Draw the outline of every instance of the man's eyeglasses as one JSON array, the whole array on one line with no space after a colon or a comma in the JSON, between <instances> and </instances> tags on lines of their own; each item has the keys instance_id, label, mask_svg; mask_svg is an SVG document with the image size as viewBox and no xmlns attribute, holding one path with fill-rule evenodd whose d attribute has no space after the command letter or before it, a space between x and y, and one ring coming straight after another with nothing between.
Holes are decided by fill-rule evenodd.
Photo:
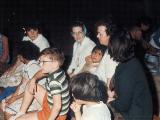
<instances>
[{"instance_id":1,"label":"man's eyeglasses","mask_svg":"<svg viewBox=\"0 0 160 120\"><path fill-rule=\"evenodd\" d=\"M43 64L49 62L54 62L52 61L42 61L38 60L38 64Z\"/></svg>"}]
</instances>

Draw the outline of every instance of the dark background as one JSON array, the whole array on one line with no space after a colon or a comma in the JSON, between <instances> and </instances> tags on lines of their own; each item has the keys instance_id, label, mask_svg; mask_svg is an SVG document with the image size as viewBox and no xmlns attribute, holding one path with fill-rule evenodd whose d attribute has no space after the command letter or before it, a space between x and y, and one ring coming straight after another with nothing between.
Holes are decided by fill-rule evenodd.
<instances>
[{"instance_id":1,"label":"dark background","mask_svg":"<svg viewBox=\"0 0 160 120\"><path fill-rule=\"evenodd\" d=\"M38 21L41 25L43 34L47 37L51 45L58 47L62 49L66 55L71 55L72 51L72 47L73 41L70 36L69 27L70 23L74 20L80 20L85 22L88 29L90 37L91 36L95 42L96 38L94 35L94 25L97 20L104 18L108 16L112 16L118 23L124 25L128 25L134 22L138 18L143 16L147 16L151 18L157 26L159 25L160 11L160 0L40 0L0 0L0 28L1 32L5 34L9 37L10 47L11 51L15 50L16 42L22 38L23 34L22 28L28 20Z\"/></svg>"}]
</instances>

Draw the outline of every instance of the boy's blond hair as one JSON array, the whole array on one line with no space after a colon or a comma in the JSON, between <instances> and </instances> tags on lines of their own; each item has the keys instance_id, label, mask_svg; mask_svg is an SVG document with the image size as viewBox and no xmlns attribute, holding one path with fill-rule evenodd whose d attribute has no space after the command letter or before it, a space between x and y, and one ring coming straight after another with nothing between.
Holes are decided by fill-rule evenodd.
<instances>
[{"instance_id":1,"label":"boy's blond hair","mask_svg":"<svg viewBox=\"0 0 160 120\"><path fill-rule=\"evenodd\" d=\"M57 60L58 61L60 66L62 66L64 62L65 58L63 52L61 51L57 48L47 48L43 50L40 54L40 56L44 56L42 55L50 57L48 58L52 60Z\"/></svg>"}]
</instances>

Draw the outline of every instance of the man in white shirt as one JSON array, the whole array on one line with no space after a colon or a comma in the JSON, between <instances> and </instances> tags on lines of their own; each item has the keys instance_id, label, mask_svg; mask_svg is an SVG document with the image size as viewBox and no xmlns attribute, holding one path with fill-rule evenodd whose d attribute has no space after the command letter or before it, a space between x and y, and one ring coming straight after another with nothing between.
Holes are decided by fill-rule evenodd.
<instances>
[{"instance_id":1,"label":"man in white shirt","mask_svg":"<svg viewBox=\"0 0 160 120\"><path fill-rule=\"evenodd\" d=\"M91 39L86 36L86 29L85 25L81 22L80 21L76 21L71 27L71 34L75 41L74 45L73 46L73 54L71 64L70 64L68 69L67 71L70 77L72 77L74 75L79 73L83 67L85 63L85 57L89 55L90 55L92 50L95 45L95 44Z\"/></svg>"}]
</instances>

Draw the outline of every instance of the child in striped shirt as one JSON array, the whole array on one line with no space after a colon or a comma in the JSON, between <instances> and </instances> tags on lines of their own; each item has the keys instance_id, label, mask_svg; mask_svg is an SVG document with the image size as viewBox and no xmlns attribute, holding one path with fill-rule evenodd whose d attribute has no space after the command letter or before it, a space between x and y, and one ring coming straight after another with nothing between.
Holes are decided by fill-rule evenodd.
<instances>
[{"instance_id":1,"label":"child in striped shirt","mask_svg":"<svg viewBox=\"0 0 160 120\"><path fill-rule=\"evenodd\" d=\"M69 94L68 81L66 78L65 72L60 68L64 61L64 56L62 52L55 48L47 48L41 52L39 59L39 63L41 67L41 70L37 72L29 83L26 89L22 105L20 110L17 114L16 116L12 117L13 118L11 120L17 119L15 120L32 120L30 119L37 120L65 120L67 116L66 115L69 109L70 96ZM27 109L34 97L39 101L42 106L42 110L37 112L27 113L26 114ZM41 86L37 84L36 85L36 81L43 77L47 77L46 83L46 87L45 89Z\"/></svg>"}]
</instances>

